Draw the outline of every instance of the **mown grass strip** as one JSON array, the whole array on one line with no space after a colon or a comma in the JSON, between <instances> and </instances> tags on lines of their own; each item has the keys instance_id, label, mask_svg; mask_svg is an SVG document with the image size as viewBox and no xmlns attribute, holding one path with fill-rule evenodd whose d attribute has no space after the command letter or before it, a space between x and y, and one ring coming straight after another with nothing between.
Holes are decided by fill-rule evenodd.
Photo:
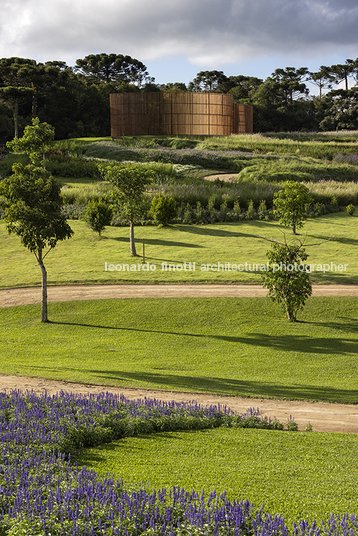
<instances>
[{"instance_id":1,"label":"mown grass strip","mask_svg":"<svg viewBox=\"0 0 358 536\"><path fill-rule=\"evenodd\" d=\"M310 298L297 323L289 323L280 308L265 298L132 299L53 303L49 307L50 324L40 324L40 305L2 308L0 325L1 373L35 376L96 384L213 393L223 395L314 400L348 403L358 403L357 374L358 335L357 331L358 307L357 298Z\"/></svg>"},{"instance_id":2,"label":"mown grass strip","mask_svg":"<svg viewBox=\"0 0 358 536\"><path fill-rule=\"evenodd\" d=\"M163 433L155 435L124 439L83 452L76 459L80 464L96 470L101 475L112 474L117 478L122 478L133 486L148 485L150 490L170 487L173 483L188 490L204 491L206 495L215 490L218 495L225 491L230 500L248 500L258 506L264 505L264 510L283 515L289 525L301 518L311 522L315 519L328 520L331 513L341 515L345 512L356 512L358 508L356 489L358 470L356 462L356 452L358 445L358 436L341 434L294 432L277 432L265 430L219 428L213 430Z\"/></svg>"}]
</instances>

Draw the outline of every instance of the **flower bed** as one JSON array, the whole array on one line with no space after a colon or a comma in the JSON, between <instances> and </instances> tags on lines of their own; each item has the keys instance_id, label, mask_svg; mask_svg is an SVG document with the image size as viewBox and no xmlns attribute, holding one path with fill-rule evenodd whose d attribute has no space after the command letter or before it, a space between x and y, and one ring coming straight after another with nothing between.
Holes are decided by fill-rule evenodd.
<instances>
[{"instance_id":1,"label":"flower bed","mask_svg":"<svg viewBox=\"0 0 358 536\"><path fill-rule=\"evenodd\" d=\"M258 410L250 409L246 415L235 415L229 408L212 406L204 408L196 404L165 403L149 399L130 401L123 397L110 394L79 396L62 392L52 396L14 391L9 394L0 392L0 535L88 536L97 535L190 535L287 535L291 533L282 517L265 514L247 502L229 501L225 496L212 493L207 497L175 487L151 492L145 489L128 490L123 482L109 477L102 478L93 471L72 464L70 454L78 449L137 434L169 430L199 429L223 426L231 426L279 429L284 427L276 421L261 417ZM340 534L345 535L357 534L358 521L355 515L336 520L332 517L327 526L314 524L310 526L302 520L294 529L294 535Z\"/></svg>"}]
</instances>

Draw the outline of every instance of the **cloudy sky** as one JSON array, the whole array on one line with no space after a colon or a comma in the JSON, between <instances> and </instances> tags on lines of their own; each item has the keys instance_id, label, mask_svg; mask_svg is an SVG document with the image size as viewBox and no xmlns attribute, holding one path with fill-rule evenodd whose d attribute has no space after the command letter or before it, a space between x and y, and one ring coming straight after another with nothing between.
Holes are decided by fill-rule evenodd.
<instances>
[{"instance_id":1,"label":"cloudy sky","mask_svg":"<svg viewBox=\"0 0 358 536\"><path fill-rule=\"evenodd\" d=\"M176 82L190 82L200 70L222 70L227 76L243 74L265 79L277 68L294 67L306 67L312 71L318 71L321 65L331 65L358 58L358 0L65 0L0 0L0 57L23 57L39 61L62 60L72 67L78 58L102 52L126 54L143 62L157 83Z\"/></svg>"}]
</instances>

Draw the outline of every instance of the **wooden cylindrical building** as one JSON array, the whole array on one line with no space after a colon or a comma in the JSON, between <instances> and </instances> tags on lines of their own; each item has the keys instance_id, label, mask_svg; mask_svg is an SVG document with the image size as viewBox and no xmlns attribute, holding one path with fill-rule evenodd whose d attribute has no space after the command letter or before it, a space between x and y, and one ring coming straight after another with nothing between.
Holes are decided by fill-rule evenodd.
<instances>
[{"instance_id":1,"label":"wooden cylindrical building","mask_svg":"<svg viewBox=\"0 0 358 536\"><path fill-rule=\"evenodd\" d=\"M212 93L174 92L154 92L140 93L134 92L132 93L119 93L110 95L111 123L111 138L118 138L124 136L149 135L210 135L217 136L245 132L252 132L252 106L234 104L232 95Z\"/></svg>"}]
</instances>

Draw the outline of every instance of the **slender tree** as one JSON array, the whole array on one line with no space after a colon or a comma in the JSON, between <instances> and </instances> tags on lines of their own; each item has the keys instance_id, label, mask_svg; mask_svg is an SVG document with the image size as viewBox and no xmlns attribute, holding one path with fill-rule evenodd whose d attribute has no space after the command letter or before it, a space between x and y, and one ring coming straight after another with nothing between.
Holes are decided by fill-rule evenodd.
<instances>
[{"instance_id":1,"label":"slender tree","mask_svg":"<svg viewBox=\"0 0 358 536\"><path fill-rule=\"evenodd\" d=\"M4 58L0 59L0 94L4 100L8 102L13 112L14 128L14 132L15 138L19 136L19 108L20 104L27 101L29 102L33 99L35 91L32 82L32 78L36 69L36 61L29 59L13 57L11 58Z\"/></svg>"},{"instance_id":2,"label":"slender tree","mask_svg":"<svg viewBox=\"0 0 358 536\"><path fill-rule=\"evenodd\" d=\"M322 100L323 92L324 88L331 89L335 79L329 68L325 66L321 66L319 72L310 72L308 80L315 84L319 89L319 99Z\"/></svg>"},{"instance_id":3,"label":"slender tree","mask_svg":"<svg viewBox=\"0 0 358 536\"><path fill-rule=\"evenodd\" d=\"M292 67L288 67L285 69L276 69L272 76L272 77L279 85L280 91L286 103L292 104L296 98L306 97L308 94L308 89L303 81L307 79L309 73L307 68L303 67L298 69Z\"/></svg>"},{"instance_id":4,"label":"slender tree","mask_svg":"<svg viewBox=\"0 0 358 536\"><path fill-rule=\"evenodd\" d=\"M274 240L271 249L267 252L267 256L269 263L269 269L262 274L264 287L268 289L268 295L271 300L282 305L286 313L288 319L293 322L297 320L297 314L303 307L307 299L312 293L312 288L309 277L309 269L305 263L308 257L301 241L298 241L294 244L290 244L285 240L284 244Z\"/></svg>"},{"instance_id":5,"label":"slender tree","mask_svg":"<svg viewBox=\"0 0 358 536\"><path fill-rule=\"evenodd\" d=\"M8 232L17 234L26 248L35 255L40 269L42 282L41 317L42 322L48 322L47 293L47 272L44 262L45 257L56 245L58 241L71 237L73 233L62 212L63 199L60 195L60 186L44 167L44 162L39 159L44 147L53 136L53 129L48 125L42 125L37 122L33 127L27 127L25 134L26 138L17 140L17 146L23 144L29 157L34 163L26 165L17 163L13 165L13 174L0 182L0 189L1 205L5 212L5 222ZM39 132L42 132L44 139L38 138L37 148L34 140Z\"/></svg>"},{"instance_id":6,"label":"slender tree","mask_svg":"<svg viewBox=\"0 0 358 536\"><path fill-rule=\"evenodd\" d=\"M336 83L338 84L343 81L345 86L345 90L348 91L349 87L348 80L349 76L351 76L355 69L355 63L352 59L347 59L345 64L337 64L330 67L331 72L334 77Z\"/></svg>"},{"instance_id":7,"label":"slender tree","mask_svg":"<svg viewBox=\"0 0 358 536\"><path fill-rule=\"evenodd\" d=\"M112 198L115 203L118 203L124 207L127 213L127 217L130 227L130 252L132 256L137 256L134 235L134 225L143 214L144 208L143 203L144 197L144 193L147 187L152 181L154 177L154 173L140 164L133 164L123 165L103 166L101 169L105 179L109 180L114 187Z\"/></svg>"}]
</instances>

